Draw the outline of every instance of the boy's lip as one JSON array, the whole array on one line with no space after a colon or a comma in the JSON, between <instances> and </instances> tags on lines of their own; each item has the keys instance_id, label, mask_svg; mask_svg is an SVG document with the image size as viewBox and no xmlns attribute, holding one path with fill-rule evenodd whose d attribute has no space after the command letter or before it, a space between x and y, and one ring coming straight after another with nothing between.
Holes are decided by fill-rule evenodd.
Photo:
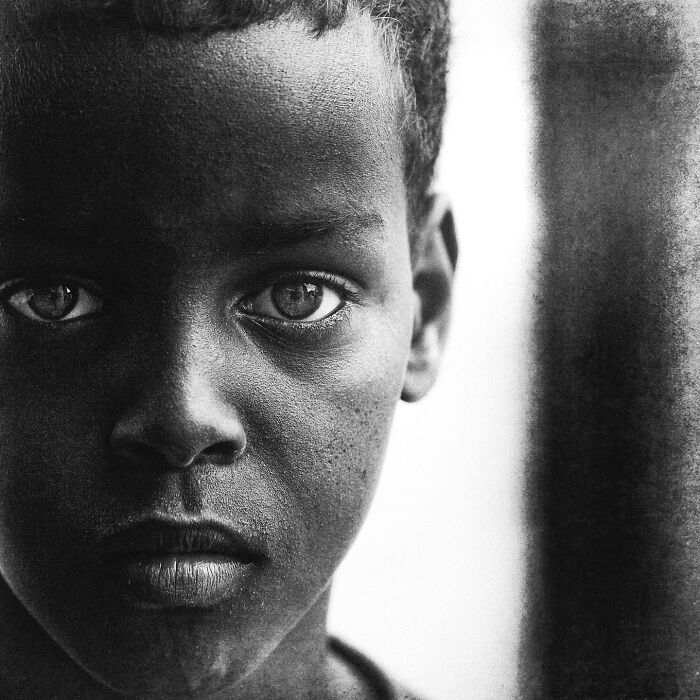
<instances>
[{"instance_id":1,"label":"boy's lip","mask_svg":"<svg viewBox=\"0 0 700 700\"><path fill-rule=\"evenodd\" d=\"M108 556L138 553L158 553L177 554L201 552L228 556L248 563L263 558L263 553L232 527L212 520L153 517L130 524L111 535L105 540L105 550Z\"/></svg>"},{"instance_id":2,"label":"boy's lip","mask_svg":"<svg viewBox=\"0 0 700 700\"><path fill-rule=\"evenodd\" d=\"M111 581L119 598L140 609L154 609L188 607L193 609L210 607L236 594L239 590L243 580L255 566L266 559L263 552L230 526L216 521L195 519L167 519L158 517L139 521L116 531L105 540L105 553Z\"/></svg>"}]
</instances>

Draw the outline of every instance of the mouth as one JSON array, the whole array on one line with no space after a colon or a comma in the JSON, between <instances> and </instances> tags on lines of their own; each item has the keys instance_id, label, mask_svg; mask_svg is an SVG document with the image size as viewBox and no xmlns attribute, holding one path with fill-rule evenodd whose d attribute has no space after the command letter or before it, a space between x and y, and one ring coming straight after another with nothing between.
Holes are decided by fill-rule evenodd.
<instances>
[{"instance_id":1,"label":"mouth","mask_svg":"<svg viewBox=\"0 0 700 700\"><path fill-rule=\"evenodd\" d=\"M246 579L265 558L262 552L251 545L238 533L225 525L209 521L180 521L156 518L131 525L109 537L105 544L106 559L115 591L119 598L138 609L188 608L207 608L212 607L237 594Z\"/></svg>"}]
</instances>

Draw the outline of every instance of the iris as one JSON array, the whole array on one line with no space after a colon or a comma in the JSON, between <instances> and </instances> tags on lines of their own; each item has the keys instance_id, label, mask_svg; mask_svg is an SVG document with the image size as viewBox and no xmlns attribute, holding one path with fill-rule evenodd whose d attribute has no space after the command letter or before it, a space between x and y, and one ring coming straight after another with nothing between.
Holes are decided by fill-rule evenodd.
<instances>
[{"instance_id":1,"label":"iris","mask_svg":"<svg viewBox=\"0 0 700 700\"><path fill-rule=\"evenodd\" d=\"M25 292L27 305L41 318L47 320L59 320L68 314L76 305L78 298L78 294L72 289L66 285L58 283L50 286L34 288Z\"/></svg>"},{"instance_id":2,"label":"iris","mask_svg":"<svg viewBox=\"0 0 700 700\"><path fill-rule=\"evenodd\" d=\"M320 308L323 300L323 286L312 283L299 281L279 283L272 287L272 300L279 313L288 318L296 320L305 318L311 315Z\"/></svg>"}]
</instances>

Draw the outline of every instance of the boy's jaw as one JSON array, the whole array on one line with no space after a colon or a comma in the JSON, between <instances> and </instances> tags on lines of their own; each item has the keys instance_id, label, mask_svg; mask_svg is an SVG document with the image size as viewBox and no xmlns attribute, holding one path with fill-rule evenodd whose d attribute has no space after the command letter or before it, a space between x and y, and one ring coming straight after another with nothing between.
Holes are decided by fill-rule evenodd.
<instances>
[{"instance_id":1,"label":"boy's jaw","mask_svg":"<svg viewBox=\"0 0 700 700\"><path fill-rule=\"evenodd\" d=\"M396 400L401 393L412 330L413 312L401 152L393 101L393 80L368 20L356 18L317 40L305 26L283 22L207 39L170 39L106 30L96 37L73 36L18 51L27 73L12 83L13 97L2 108L0 283L40 274L67 275L98 288L105 300L104 314L51 328L0 308L0 570L15 596L52 638L90 674L121 692L158 693L169 697L238 685L251 688L264 677L282 679L284 663L304 663L283 650L295 629L323 644L322 616L308 612L324 605L326 585L364 517L378 472ZM210 606L164 606L148 613L125 597L113 596L103 545L122 524L155 518L223 520L242 537L259 540L265 552L233 594ZM242 314L239 301L283 272L326 273L350 281L355 294L335 321L284 329ZM230 460L206 458L222 446L232 445Z\"/></svg>"}]
</instances>

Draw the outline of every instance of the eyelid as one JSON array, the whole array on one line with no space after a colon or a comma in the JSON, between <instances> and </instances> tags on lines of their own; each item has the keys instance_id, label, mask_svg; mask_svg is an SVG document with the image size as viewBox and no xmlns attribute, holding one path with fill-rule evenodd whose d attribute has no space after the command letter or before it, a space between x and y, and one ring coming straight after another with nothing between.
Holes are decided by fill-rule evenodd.
<instances>
[{"instance_id":1,"label":"eyelid","mask_svg":"<svg viewBox=\"0 0 700 700\"><path fill-rule=\"evenodd\" d=\"M16 278L0 283L0 302L11 312L37 324L57 326L89 318L103 312L106 300L106 296L102 289L92 281L76 275L48 273ZM31 309L31 316L10 303L10 299L24 290L30 290L34 288L48 287L60 284L73 287L79 289L78 305L84 293L90 294L99 304L98 308L86 313L75 316L52 320L41 318Z\"/></svg>"},{"instance_id":2,"label":"eyelid","mask_svg":"<svg viewBox=\"0 0 700 700\"><path fill-rule=\"evenodd\" d=\"M265 322L281 324L287 326L310 327L321 323L333 317L349 303L358 303L360 298L360 286L348 279L348 278L325 271L299 270L293 270L267 275L263 283L256 285L254 292L247 294L234 305L238 311L248 316L263 320ZM342 302L336 309L323 317L312 321L298 320L247 311L241 307L245 302L254 300L277 284L302 281L327 287L337 294Z\"/></svg>"},{"instance_id":3,"label":"eyelid","mask_svg":"<svg viewBox=\"0 0 700 700\"><path fill-rule=\"evenodd\" d=\"M48 286L52 284L67 283L72 283L75 285L84 287L92 293L104 298L107 298L104 290L94 281L79 274L47 272L45 273L30 274L13 278L0 283L0 295L5 295L9 292L24 287L29 287Z\"/></svg>"},{"instance_id":4,"label":"eyelid","mask_svg":"<svg viewBox=\"0 0 700 700\"><path fill-rule=\"evenodd\" d=\"M251 282L248 286L253 289L253 293L263 290L265 287L279 283L298 281L307 281L319 283L324 283L353 295L360 293L360 284L346 276L325 270L303 269L281 269L255 276L256 280Z\"/></svg>"}]
</instances>

